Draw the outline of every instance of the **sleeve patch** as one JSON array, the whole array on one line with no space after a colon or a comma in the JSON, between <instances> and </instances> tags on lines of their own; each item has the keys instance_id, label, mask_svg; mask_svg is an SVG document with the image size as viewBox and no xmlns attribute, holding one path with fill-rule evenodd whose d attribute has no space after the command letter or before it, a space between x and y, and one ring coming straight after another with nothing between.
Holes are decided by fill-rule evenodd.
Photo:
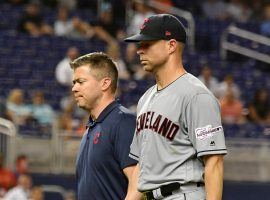
<instances>
[{"instance_id":1,"label":"sleeve patch","mask_svg":"<svg viewBox=\"0 0 270 200\"><path fill-rule=\"evenodd\" d=\"M210 138L216 134L220 133L222 130L222 126L213 127L212 129L212 125L206 125L208 126L196 128L195 131L196 138L199 140L204 140Z\"/></svg>"}]
</instances>

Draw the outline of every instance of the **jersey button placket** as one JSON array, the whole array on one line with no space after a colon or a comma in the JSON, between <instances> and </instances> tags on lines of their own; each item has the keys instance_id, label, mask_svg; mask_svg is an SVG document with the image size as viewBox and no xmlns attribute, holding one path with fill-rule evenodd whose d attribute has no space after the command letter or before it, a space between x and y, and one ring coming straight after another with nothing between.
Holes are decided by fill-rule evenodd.
<instances>
[{"instance_id":1,"label":"jersey button placket","mask_svg":"<svg viewBox=\"0 0 270 200\"><path fill-rule=\"evenodd\" d=\"M151 109L152 106L159 94L158 90L157 92L154 93L151 98L149 103L148 110L152 110Z\"/></svg>"},{"instance_id":2,"label":"jersey button placket","mask_svg":"<svg viewBox=\"0 0 270 200\"><path fill-rule=\"evenodd\" d=\"M148 155L151 155L151 149L148 148L150 147L149 143L152 139L151 140L152 134L149 132L152 130L144 130L143 137L143 150L141 151L145 153L142 153L142 158L141 156L142 161L141 166L140 166L142 170L141 171L141 179L143 179L144 175L142 174L149 172L149 166L147 166L148 160ZM158 100L159 93L157 90L150 98L150 100L147 107L146 112L153 111L152 107Z\"/></svg>"},{"instance_id":3,"label":"jersey button placket","mask_svg":"<svg viewBox=\"0 0 270 200\"><path fill-rule=\"evenodd\" d=\"M141 173L140 178L141 178L140 182L144 182L144 180L142 180L144 176L145 172L150 171L147 169L145 169L148 162L148 158L147 157L149 151L151 151L147 148L149 148L148 142L150 135L148 131L146 130L145 129L142 135L142 146L141 163L140 167L141 169ZM150 100L145 111L146 112L147 112L152 110L152 106L155 101L157 96L157 92L155 92L150 98Z\"/></svg>"}]
</instances>

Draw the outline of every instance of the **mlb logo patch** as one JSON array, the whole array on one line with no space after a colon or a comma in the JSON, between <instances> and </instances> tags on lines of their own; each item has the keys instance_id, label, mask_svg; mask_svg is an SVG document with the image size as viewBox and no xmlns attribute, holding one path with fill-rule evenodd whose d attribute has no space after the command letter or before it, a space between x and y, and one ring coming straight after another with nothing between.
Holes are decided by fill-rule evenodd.
<instances>
[{"instance_id":1,"label":"mlb logo patch","mask_svg":"<svg viewBox=\"0 0 270 200\"><path fill-rule=\"evenodd\" d=\"M210 146L215 146L215 142L213 141L211 141L210 144Z\"/></svg>"},{"instance_id":2,"label":"mlb logo patch","mask_svg":"<svg viewBox=\"0 0 270 200\"><path fill-rule=\"evenodd\" d=\"M214 127L212 129L212 125L206 125L208 126L196 128L195 131L196 138L199 140L204 140L210 138L216 134L217 134L222 131L222 126Z\"/></svg>"}]
</instances>

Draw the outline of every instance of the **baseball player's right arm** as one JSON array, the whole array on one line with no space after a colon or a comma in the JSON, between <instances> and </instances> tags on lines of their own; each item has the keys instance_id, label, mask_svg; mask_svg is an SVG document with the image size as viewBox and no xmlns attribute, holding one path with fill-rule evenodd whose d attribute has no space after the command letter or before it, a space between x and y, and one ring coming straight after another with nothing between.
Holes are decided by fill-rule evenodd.
<instances>
[{"instance_id":1,"label":"baseball player's right arm","mask_svg":"<svg viewBox=\"0 0 270 200\"><path fill-rule=\"evenodd\" d=\"M140 167L139 169L139 164L137 164L133 172L131 180L128 181L130 181L129 184L128 192L126 197L125 200L141 200L143 196L142 193L141 193L137 190L137 186L139 173Z\"/></svg>"},{"instance_id":2,"label":"baseball player's right arm","mask_svg":"<svg viewBox=\"0 0 270 200\"><path fill-rule=\"evenodd\" d=\"M206 198L208 200L220 200L222 199L223 179L223 155L207 155L202 157L205 163L205 180Z\"/></svg>"}]
</instances>

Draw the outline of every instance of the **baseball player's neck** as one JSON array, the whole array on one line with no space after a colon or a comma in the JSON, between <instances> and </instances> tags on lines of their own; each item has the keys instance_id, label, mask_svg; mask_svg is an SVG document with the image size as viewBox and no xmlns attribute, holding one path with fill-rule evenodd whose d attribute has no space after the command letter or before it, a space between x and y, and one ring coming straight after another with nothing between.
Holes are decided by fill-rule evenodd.
<instances>
[{"instance_id":1,"label":"baseball player's neck","mask_svg":"<svg viewBox=\"0 0 270 200\"><path fill-rule=\"evenodd\" d=\"M115 97L111 95L109 96L107 96L100 99L96 104L96 106L90 110L90 114L92 119L95 121L99 116L104 109L110 104L114 101L115 101Z\"/></svg>"},{"instance_id":2,"label":"baseball player's neck","mask_svg":"<svg viewBox=\"0 0 270 200\"><path fill-rule=\"evenodd\" d=\"M182 64L180 63L177 64L179 65L166 65L159 69L155 74L156 81L158 88L158 90L160 90L166 87L181 76L187 73Z\"/></svg>"}]
</instances>

